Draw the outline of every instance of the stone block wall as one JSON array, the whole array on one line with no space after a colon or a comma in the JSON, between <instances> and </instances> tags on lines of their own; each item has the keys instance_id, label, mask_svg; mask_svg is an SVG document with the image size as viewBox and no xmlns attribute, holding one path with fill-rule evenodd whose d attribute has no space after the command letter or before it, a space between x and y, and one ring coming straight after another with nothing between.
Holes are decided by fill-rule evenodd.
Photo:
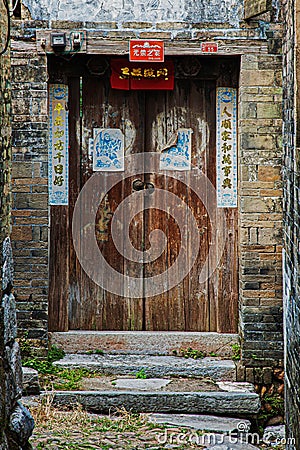
<instances>
[{"instance_id":1,"label":"stone block wall","mask_svg":"<svg viewBox=\"0 0 300 450\"><path fill-rule=\"evenodd\" d=\"M11 199L10 187L11 167L11 148L10 144L11 126L10 107L11 109L10 88L10 58L9 47L8 50L0 56L0 215L1 219L0 224L0 247L3 241L10 233L10 221ZM7 14L3 2L1 2L0 11L0 23L1 35L3 38L0 43L0 50L4 51L7 28Z\"/></svg>"},{"instance_id":2,"label":"stone block wall","mask_svg":"<svg viewBox=\"0 0 300 450\"><path fill-rule=\"evenodd\" d=\"M33 431L34 425L34 421L29 411L24 407L20 401L22 394L22 368L20 351L19 346L16 340L17 334L17 325L15 299L12 292L13 278L13 266L12 251L9 237L6 237L3 243L3 253L1 250L3 264L1 268L2 279L0 305L0 446L1 450L29 450L31 447L28 441Z\"/></svg>"},{"instance_id":3,"label":"stone block wall","mask_svg":"<svg viewBox=\"0 0 300 450\"><path fill-rule=\"evenodd\" d=\"M10 192L11 186L11 124L10 47L6 46L5 39L8 34L8 12L3 1L0 5L0 23L1 35L0 50L2 54L0 58L0 160L0 446L1 450L14 450L29 449L28 439L32 433L34 422L29 412L19 401L22 395L22 370L19 346L16 341L17 331L15 300L13 293L13 262L10 242L11 196Z\"/></svg>"},{"instance_id":4,"label":"stone block wall","mask_svg":"<svg viewBox=\"0 0 300 450\"><path fill-rule=\"evenodd\" d=\"M13 192L14 198L13 221L13 237L16 266L16 289L19 312L19 324L38 347L46 343L47 321L48 256L47 139L47 55L37 52L36 30L84 30L87 34L87 51L100 52L102 47L120 48L119 52L126 53L129 38L157 38L166 41L166 47L173 46L172 55L184 48L199 55L201 41L218 41L220 55L241 55L239 102L239 269L240 329L243 361L238 378L251 380L255 377L254 368L266 368L270 371L277 366L283 366L281 257L282 247L282 184L281 180L282 152L281 106L282 98L281 75L281 31L279 2L275 2L272 14L265 14L257 20L243 21L243 0L217 0L199 3L183 0L173 2L172 8L158 8L166 2L150 2L147 12L141 7L145 2L127 2L113 0L114 9L104 1L98 9L94 2L66 2L61 10L56 1L39 1L23 0L23 13L26 12L27 20L15 21L12 47L14 80L12 94L14 120L13 125ZM77 22L79 6L81 22Z\"/></svg>"},{"instance_id":5,"label":"stone block wall","mask_svg":"<svg viewBox=\"0 0 300 450\"><path fill-rule=\"evenodd\" d=\"M251 367L282 365L283 351L281 259L282 251L282 182L281 178L282 156L282 111L281 107L282 89L281 73L282 69L281 55L265 54L242 55L240 86L240 118L239 122L240 136L240 223L240 324L243 343L242 352L244 365L248 368L246 372L247 380L254 377Z\"/></svg>"},{"instance_id":6,"label":"stone block wall","mask_svg":"<svg viewBox=\"0 0 300 450\"><path fill-rule=\"evenodd\" d=\"M300 348L300 209L300 180L299 117L299 85L300 81L299 74L300 59L296 48L300 41L299 24L300 4L298 0L284 0L285 14L285 28L283 70L284 80L284 102L283 106L284 114L284 134L283 138L284 148L284 231L285 244L283 281L284 285L284 304L285 326L285 360L286 374L285 378L286 394L286 416L288 439L287 449L292 450L300 448Z\"/></svg>"},{"instance_id":7,"label":"stone block wall","mask_svg":"<svg viewBox=\"0 0 300 450\"><path fill-rule=\"evenodd\" d=\"M43 354L47 345L47 316L48 252L48 222L47 152L48 123L47 108L47 67L46 56L37 55L35 37L35 28L43 25L36 22L25 22L15 21L12 38L12 50L13 54L12 63L12 103L13 125L12 143L13 147L12 184L13 205L12 216L12 238L15 263L15 290L18 307L18 326L20 335L30 339L38 354Z\"/></svg>"}]
</instances>

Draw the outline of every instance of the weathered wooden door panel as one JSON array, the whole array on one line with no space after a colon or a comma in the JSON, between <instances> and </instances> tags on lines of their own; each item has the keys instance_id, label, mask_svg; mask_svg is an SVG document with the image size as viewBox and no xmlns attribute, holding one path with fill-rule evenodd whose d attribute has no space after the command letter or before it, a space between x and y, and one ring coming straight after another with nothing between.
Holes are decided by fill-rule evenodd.
<instances>
[{"instance_id":1,"label":"weathered wooden door panel","mask_svg":"<svg viewBox=\"0 0 300 450\"><path fill-rule=\"evenodd\" d=\"M150 175L149 179L155 187L172 193L189 207L197 221L197 225L201 236L201 244L199 254L196 262L188 277L175 287L153 298L149 297L145 299L146 330L191 330L204 331L209 329L209 295L207 283L201 288L205 290L205 295L199 295L199 271L208 255L207 226L207 217L205 208L202 202L190 188L191 177L197 176L193 167L192 171L183 171L179 180L173 177L172 171ZM146 136L145 151L159 152L177 133L180 128L189 128L193 129L192 144L192 162L195 167L200 167L205 174L209 149L211 144L205 141L208 129L214 134L214 116L206 117L206 110L209 105L205 95L207 87L204 83L198 80L193 81L187 80L177 80L177 85L175 91L158 92L150 93L146 112ZM176 220L165 213L156 209L147 210L146 231L147 236L154 229L158 227L166 232L168 245L166 251L159 260L145 266L145 276L152 276L167 270L175 263L181 247L183 247L185 259L181 261L183 265L188 265L192 243L189 238L189 219L183 208L179 207L176 210ZM172 210L172 204L166 197L166 209ZM180 231L178 223L184 225ZM209 87L214 90L214 82Z\"/></svg>"},{"instance_id":2,"label":"weathered wooden door panel","mask_svg":"<svg viewBox=\"0 0 300 450\"><path fill-rule=\"evenodd\" d=\"M112 188L101 203L98 210L95 224L97 240L100 251L114 269L121 273L141 278L141 298L129 298L128 286L124 285L123 297L119 296L106 291L92 281L79 265L75 265L76 274L73 278L76 286L69 292L78 294L70 299L70 303L80 307L71 307L70 322L70 328L93 329L128 330L133 329L137 330L142 329L143 319L143 288L142 283L143 265L126 260L118 252L114 245L110 231L110 219L118 206L126 196L131 195L133 178L128 178ZM92 128L120 128L126 137L125 144L129 153L137 153L143 151L144 132L143 128L144 106L142 99L138 94L122 93L108 89L107 84L97 77L83 78L82 87L82 125L76 132L82 134L81 174L80 187L81 189L93 173L92 160L89 154L89 140L92 136ZM141 214L130 227L130 236L134 246L142 251L143 233L143 214ZM88 190L86 201L87 208L90 206L91 194ZM107 187L104 175L103 191L106 192ZM118 232L122 234L122 223ZM109 174L110 179L115 175ZM99 196L98 191L94 195Z\"/></svg>"},{"instance_id":3,"label":"weathered wooden door panel","mask_svg":"<svg viewBox=\"0 0 300 450\"><path fill-rule=\"evenodd\" d=\"M60 321L60 330L67 329L66 313L68 309L69 329L96 330L170 330L236 332L237 304L237 210L226 210L226 225L219 224L226 239L225 249L217 269L209 279L199 282L199 276L208 257L208 271L215 262L218 242L213 242L212 226L204 204L212 199L204 197L207 193L203 192L200 197L189 187L197 184L200 169L215 186L216 180L216 144L215 139L216 117L216 82L187 77L175 80L175 91L120 91L111 89L108 76L85 76L69 78L70 156L70 202L68 211L52 209L53 223L57 223L57 230L51 232L52 243L65 234L65 244L57 246L56 257L62 250L65 254L66 277L53 271L55 281L63 280L59 303L64 319ZM141 168L140 172L116 183L103 199L97 211L95 229L99 249L112 268L123 274L140 278L139 298L132 298L130 284L124 283L122 295L116 295L105 290L92 281L82 268L76 256L72 241L71 225L75 203L79 193L93 174L92 161L89 148L89 139L93 137L93 128L116 128L121 130L125 137L125 155L141 153L145 162L147 153L152 152L159 154L176 138L178 129L192 129L192 169L176 175L171 170L147 173L147 166ZM120 254L114 244L111 232L111 221L123 199L128 201L129 207L123 211L116 225L118 234L128 240L124 232L125 226L129 221L129 236L134 249L141 251L149 250L158 237L152 232L160 228L166 235L166 247L159 257L149 263L136 262ZM190 238L192 220L185 210L185 203L195 218L200 240L199 251L195 262L188 274L179 284L171 288L173 280L167 269L175 266L182 248L184 256L180 263L187 267L192 254L194 242ZM162 294L151 297L145 295L145 280L164 272L169 273ZM153 208L151 200L152 191L147 189L147 195L132 199L133 183L136 179L160 192L160 207ZM88 209L92 199L100 198L102 192L106 192L108 179L115 175L102 175L102 185L93 191L84 193L84 204ZM133 209L138 206L144 211L131 217ZM58 311L53 313L53 330L57 321ZM169 199L168 192L173 193L177 200ZM130 169L126 160L126 172ZM66 298L69 294L68 308ZM181 271L178 266L178 277Z\"/></svg>"}]
</instances>

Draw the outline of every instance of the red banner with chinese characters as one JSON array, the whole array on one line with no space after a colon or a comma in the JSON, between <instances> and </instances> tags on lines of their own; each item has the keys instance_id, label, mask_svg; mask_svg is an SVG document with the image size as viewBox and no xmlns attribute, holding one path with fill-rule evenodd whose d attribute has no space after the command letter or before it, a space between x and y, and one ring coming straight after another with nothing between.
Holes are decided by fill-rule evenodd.
<instances>
[{"instance_id":1,"label":"red banner with chinese characters","mask_svg":"<svg viewBox=\"0 0 300 450\"><path fill-rule=\"evenodd\" d=\"M111 87L115 89L130 90L174 90L174 65L172 61L161 63L152 62L146 63L130 62L126 59L116 59L111 61Z\"/></svg>"}]
</instances>

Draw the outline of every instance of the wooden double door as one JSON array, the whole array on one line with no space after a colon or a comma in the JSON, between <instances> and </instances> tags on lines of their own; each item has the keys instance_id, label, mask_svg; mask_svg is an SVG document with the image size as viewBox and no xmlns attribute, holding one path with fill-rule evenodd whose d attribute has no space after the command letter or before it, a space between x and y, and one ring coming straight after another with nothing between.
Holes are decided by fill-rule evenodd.
<instances>
[{"instance_id":1,"label":"wooden double door","mask_svg":"<svg viewBox=\"0 0 300 450\"><path fill-rule=\"evenodd\" d=\"M200 172L205 174L214 187L216 179L216 80L206 80L189 77L175 79L174 91L126 91L110 89L109 76L83 76L68 77L69 93L69 130L70 138L69 161L69 207L51 206L50 304L50 330L163 330L237 332L237 224L236 209L224 210L226 220L222 222L225 244L217 268L207 280L198 280L205 263L213 262L218 243L213 237L209 214L203 202L190 186L196 182ZM72 222L75 203L81 190L93 174L93 164L90 149L94 128L107 129L115 128L121 130L124 136L126 158L124 175L107 193L99 206L95 222L95 233L99 249L109 265L122 274L140 279L140 295L131 296L131 287L125 282L120 295L105 289L93 282L80 265L72 241ZM189 231L190 219L184 208L177 207L174 215L167 194L164 208L152 206L151 197L156 189L173 194L186 204L195 219L199 234L199 248L193 266L184 279L177 285L172 287L172 281L165 277L162 292L157 295L145 295L145 279L168 271L175 264L180 252L184 253L183 265L188 263L195 244ZM159 154L176 142L178 130L191 130L191 169L181 172L175 176L173 170L149 172L143 166L139 172L126 176L133 157L138 154L141 159L151 152ZM129 210L123 214L123 220L117 222L118 231L121 235L128 228L130 241L134 249L143 253L151 248L151 231L159 229L165 233L165 247L161 254L150 262L146 260L132 261L116 248L111 231L112 220L118 206L127 199L127 208L137 209L136 201L140 202L140 212L132 215ZM142 188L145 194L130 201L131 193ZM112 173L101 174L105 189L106 177L114 177ZM110 281L113 287L113 275Z\"/></svg>"}]
</instances>

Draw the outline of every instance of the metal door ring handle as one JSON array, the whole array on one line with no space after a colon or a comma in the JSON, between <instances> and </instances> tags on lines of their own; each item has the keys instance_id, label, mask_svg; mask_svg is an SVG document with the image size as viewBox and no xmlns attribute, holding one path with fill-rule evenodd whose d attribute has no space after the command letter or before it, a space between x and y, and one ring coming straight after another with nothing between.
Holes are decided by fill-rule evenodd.
<instances>
[{"instance_id":1,"label":"metal door ring handle","mask_svg":"<svg viewBox=\"0 0 300 450\"><path fill-rule=\"evenodd\" d=\"M138 191L143 190L144 188L144 183L141 179L137 179L132 182L132 186L133 190Z\"/></svg>"}]
</instances>

